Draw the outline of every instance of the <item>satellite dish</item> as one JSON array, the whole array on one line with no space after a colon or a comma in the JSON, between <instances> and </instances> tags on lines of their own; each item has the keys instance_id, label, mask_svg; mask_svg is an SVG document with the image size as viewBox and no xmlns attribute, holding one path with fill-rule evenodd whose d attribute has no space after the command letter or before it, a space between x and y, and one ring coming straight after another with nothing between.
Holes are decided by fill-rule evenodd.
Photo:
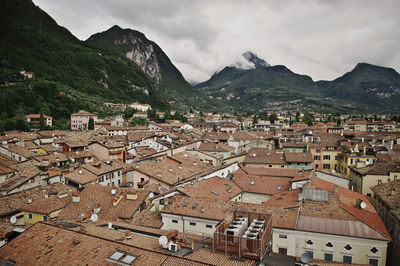
<instances>
[{"instance_id":1,"label":"satellite dish","mask_svg":"<svg viewBox=\"0 0 400 266\"><path fill-rule=\"evenodd\" d=\"M11 223L14 224L18 221L17 220L16 216L12 216L10 220Z\"/></svg>"},{"instance_id":2,"label":"satellite dish","mask_svg":"<svg viewBox=\"0 0 400 266\"><path fill-rule=\"evenodd\" d=\"M153 198L154 197L154 193L152 191L149 195L150 198Z\"/></svg>"},{"instance_id":3,"label":"satellite dish","mask_svg":"<svg viewBox=\"0 0 400 266\"><path fill-rule=\"evenodd\" d=\"M301 256L301 262L306 264L307 263L310 261L310 255L307 253L303 253Z\"/></svg>"},{"instance_id":4,"label":"satellite dish","mask_svg":"<svg viewBox=\"0 0 400 266\"><path fill-rule=\"evenodd\" d=\"M164 236L160 236L159 240L159 244L164 248L167 248L168 246L168 239L167 237L163 235Z\"/></svg>"},{"instance_id":5,"label":"satellite dish","mask_svg":"<svg viewBox=\"0 0 400 266\"><path fill-rule=\"evenodd\" d=\"M90 221L96 222L98 219L98 215L96 214L92 214L90 219L92 220Z\"/></svg>"},{"instance_id":6,"label":"satellite dish","mask_svg":"<svg viewBox=\"0 0 400 266\"><path fill-rule=\"evenodd\" d=\"M116 190L114 189L112 189L111 192L112 195L115 195L116 194Z\"/></svg>"},{"instance_id":7,"label":"satellite dish","mask_svg":"<svg viewBox=\"0 0 400 266\"><path fill-rule=\"evenodd\" d=\"M367 204L364 202L361 202L360 206L363 210L364 209L367 207Z\"/></svg>"}]
</instances>

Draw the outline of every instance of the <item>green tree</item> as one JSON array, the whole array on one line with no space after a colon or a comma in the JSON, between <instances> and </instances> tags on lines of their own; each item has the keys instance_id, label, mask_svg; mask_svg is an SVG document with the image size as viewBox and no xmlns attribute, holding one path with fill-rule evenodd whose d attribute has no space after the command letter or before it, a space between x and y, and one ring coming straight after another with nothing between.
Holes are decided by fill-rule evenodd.
<instances>
[{"instance_id":1,"label":"green tree","mask_svg":"<svg viewBox=\"0 0 400 266\"><path fill-rule=\"evenodd\" d=\"M91 116L89 119L88 126L88 130L94 130L94 120Z\"/></svg>"},{"instance_id":2,"label":"green tree","mask_svg":"<svg viewBox=\"0 0 400 266\"><path fill-rule=\"evenodd\" d=\"M213 132L217 132L217 128L216 124L213 124Z\"/></svg>"},{"instance_id":3,"label":"green tree","mask_svg":"<svg viewBox=\"0 0 400 266\"><path fill-rule=\"evenodd\" d=\"M275 122L277 119L277 114L276 113L272 113L269 117L269 120L271 124L275 123Z\"/></svg>"},{"instance_id":4,"label":"green tree","mask_svg":"<svg viewBox=\"0 0 400 266\"><path fill-rule=\"evenodd\" d=\"M257 115L255 114L253 118L253 125L257 124L258 122Z\"/></svg>"},{"instance_id":5,"label":"green tree","mask_svg":"<svg viewBox=\"0 0 400 266\"><path fill-rule=\"evenodd\" d=\"M300 121L300 114L298 111L296 114L295 121L298 122Z\"/></svg>"},{"instance_id":6,"label":"green tree","mask_svg":"<svg viewBox=\"0 0 400 266\"><path fill-rule=\"evenodd\" d=\"M40 130L44 130L46 127L46 125L44 121L44 117L43 112L40 113L39 124L39 128Z\"/></svg>"},{"instance_id":7,"label":"green tree","mask_svg":"<svg viewBox=\"0 0 400 266\"><path fill-rule=\"evenodd\" d=\"M341 121L340 117L339 117L336 122L337 122L337 126L340 127L341 125Z\"/></svg>"},{"instance_id":8,"label":"green tree","mask_svg":"<svg viewBox=\"0 0 400 266\"><path fill-rule=\"evenodd\" d=\"M15 122L13 120L9 119L5 122L4 128L6 132L7 131L15 129Z\"/></svg>"},{"instance_id":9,"label":"green tree","mask_svg":"<svg viewBox=\"0 0 400 266\"><path fill-rule=\"evenodd\" d=\"M147 126L149 124L147 120L148 119L146 119L142 117L136 117L132 119L130 123L131 126Z\"/></svg>"},{"instance_id":10,"label":"green tree","mask_svg":"<svg viewBox=\"0 0 400 266\"><path fill-rule=\"evenodd\" d=\"M19 131L29 131L29 127L24 119L17 119L15 125L15 129Z\"/></svg>"}]
</instances>

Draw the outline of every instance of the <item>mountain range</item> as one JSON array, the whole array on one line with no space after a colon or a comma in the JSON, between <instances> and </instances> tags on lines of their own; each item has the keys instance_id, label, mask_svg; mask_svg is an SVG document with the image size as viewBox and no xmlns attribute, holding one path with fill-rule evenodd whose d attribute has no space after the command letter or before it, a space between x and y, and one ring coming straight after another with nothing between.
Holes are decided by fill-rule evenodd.
<instances>
[{"instance_id":1,"label":"mountain range","mask_svg":"<svg viewBox=\"0 0 400 266\"><path fill-rule=\"evenodd\" d=\"M53 19L30 0L3 0L0 21L0 33L2 37L0 41L0 111L3 117L13 117L21 107L25 113L36 113L42 110L49 115L67 118L70 113L83 108L93 112L102 108L104 102L125 103L136 101L147 103L159 110L175 108L187 110L193 107L201 110L224 111L293 110L308 110L332 112L399 112L398 103L400 99L400 75L393 69L362 63L358 64L352 71L332 81L313 81L311 77L294 73L282 64L273 66L250 51L244 53L242 59L216 73L208 80L194 86L190 85L159 46L140 32L115 26L103 32L94 34L85 41L80 41L66 29L56 23ZM23 70L34 72L34 79L23 79L19 73Z\"/></svg>"}]
</instances>

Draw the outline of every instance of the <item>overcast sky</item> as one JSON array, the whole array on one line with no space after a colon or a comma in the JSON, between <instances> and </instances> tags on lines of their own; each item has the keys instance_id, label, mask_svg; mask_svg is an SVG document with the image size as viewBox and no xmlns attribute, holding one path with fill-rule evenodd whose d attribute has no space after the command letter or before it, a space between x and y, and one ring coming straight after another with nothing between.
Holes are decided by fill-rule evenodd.
<instances>
[{"instance_id":1,"label":"overcast sky","mask_svg":"<svg viewBox=\"0 0 400 266\"><path fill-rule=\"evenodd\" d=\"M359 61L394 68L399 72L400 68L400 1L396 0L240 0L141 0L32 0L40 7L56 20L58 24L65 27L81 40L85 40L95 33L107 30L114 25L141 31L149 39L154 41L162 48L188 81L200 82L209 79L212 74L227 65L231 65L247 50L252 51L272 65L284 65L296 73L309 75L315 80L327 79L332 80L351 70Z\"/></svg>"}]
</instances>

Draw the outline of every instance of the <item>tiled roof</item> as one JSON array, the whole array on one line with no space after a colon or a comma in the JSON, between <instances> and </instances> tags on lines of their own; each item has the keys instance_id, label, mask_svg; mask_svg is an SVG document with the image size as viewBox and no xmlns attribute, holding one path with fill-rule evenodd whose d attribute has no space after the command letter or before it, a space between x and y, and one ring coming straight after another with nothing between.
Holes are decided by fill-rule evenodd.
<instances>
[{"instance_id":1,"label":"tiled roof","mask_svg":"<svg viewBox=\"0 0 400 266\"><path fill-rule=\"evenodd\" d=\"M17 171L16 170L8 167L2 166L0 164L0 175L13 173Z\"/></svg>"},{"instance_id":2,"label":"tiled roof","mask_svg":"<svg viewBox=\"0 0 400 266\"><path fill-rule=\"evenodd\" d=\"M25 148L15 144L10 144L5 148L12 152L22 156L26 158L31 158L37 155L33 152Z\"/></svg>"},{"instance_id":3,"label":"tiled roof","mask_svg":"<svg viewBox=\"0 0 400 266\"><path fill-rule=\"evenodd\" d=\"M307 177L311 175L311 170L306 171L308 170L302 171L304 170L295 169L281 168L283 169L277 168L253 167L247 166L246 166L244 166L236 172L244 172L250 175L274 176L277 177L288 177L292 178L299 177Z\"/></svg>"},{"instance_id":4,"label":"tiled roof","mask_svg":"<svg viewBox=\"0 0 400 266\"><path fill-rule=\"evenodd\" d=\"M27 203L19 207L19 210L28 212L44 214L48 215L49 214L55 211L59 210L63 208L71 202L71 195L67 193L63 194L51 196L47 198L34 202L30 204Z\"/></svg>"},{"instance_id":5,"label":"tiled roof","mask_svg":"<svg viewBox=\"0 0 400 266\"><path fill-rule=\"evenodd\" d=\"M162 221L160 212L151 211L147 210L143 210L135 219L133 222L134 225L143 226L147 227L156 228L160 229L162 227L163 223Z\"/></svg>"},{"instance_id":6,"label":"tiled roof","mask_svg":"<svg viewBox=\"0 0 400 266\"><path fill-rule=\"evenodd\" d=\"M296 162L294 163L301 162L313 162L313 158L310 152L303 153L297 152L285 152L285 156L286 162Z\"/></svg>"},{"instance_id":7,"label":"tiled roof","mask_svg":"<svg viewBox=\"0 0 400 266\"><path fill-rule=\"evenodd\" d=\"M0 166L8 167L15 164L19 162L19 161L16 160L12 158L0 153Z\"/></svg>"},{"instance_id":8,"label":"tiled roof","mask_svg":"<svg viewBox=\"0 0 400 266\"><path fill-rule=\"evenodd\" d=\"M74 171L66 174L64 176L66 179L71 180L77 183L84 185L88 183L96 181L98 178L98 176L90 172L85 169L80 167L80 168L75 169Z\"/></svg>"},{"instance_id":9,"label":"tiled roof","mask_svg":"<svg viewBox=\"0 0 400 266\"><path fill-rule=\"evenodd\" d=\"M97 162L90 164L85 164L81 167L92 173L98 176L101 175L112 172L120 170L126 165L117 160L113 160L115 161L109 161L109 163L105 162Z\"/></svg>"},{"instance_id":10,"label":"tiled roof","mask_svg":"<svg viewBox=\"0 0 400 266\"><path fill-rule=\"evenodd\" d=\"M362 175L387 175L391 172L400 172L400 163L379 162L376 162L375 164L368 166L360 168L354 167L350 167L352 171L356 172Z\"/></svg>"},{"instance_id":11,"label":"tiled roof","mask_svg":"<svg viewBox=\"0 0 400 266\"><path fill-rule=\"evenodd\" d=\"M251 148L248 153L245 159L244 163L247 164L285 164L285 160L284 155L283 153L279 153L274 150L270 150L266 148Z\"/></svg>"},{"instance_id":12,"label":"tiled roof","mask_svg":"<svg viewBox=\"0 0 400 266\"><path fill-rule=\"evenodd\" d=\"M227 141L229 139L230 135L228 133L220 132L215 132L209 133L211 132L207 132L203 134L202 139L205 139L215 141Z\"/></svg>"},{"instance_id":13,"label":"tiled roof","mask_svg":"<svg viewBox=\"0 0 400 266\"><path fill-rule=\"evenodd\" d=\"M39 119L41 115L39 114L28 114L30 115L25 115L26 118L37 118ZM48 119L52 118L51 116L43 115L43 118Z\"/></svg>"},{"instance_id":14,"label":"tiled roof","mask_svg":"<svg viewBox=\"0 0 400 266\"><path fill-rule=\"evenodd\" d=\"M0 216L1 216L18 211L19 207L27 203L28 199L32 200L32 204L45 198L46 195L64 194L66 192L72 192L77 190L62 183L56 183L50 185L44 186L40 186L26 190L16 193L0 197Z\"/></svg>"},{"instance_id":15,"label":"tiled roof","mask_svg":"<svg viewBox=\"0 0 400 266\"><path fill-rule=\"evenodd\" d=\"M68 161L68 159L63 153L59 153L57 154L45 155L41 156L37 156L36 159L37 160L41 162L47 162L51 164L53 163L62 162Z\"/></svg>"},{"instance_id":16,"label":"tiled roof","mask_svg":"<svg viewBox=\"0 0 400 266\"><path fill-rule=\"evenodd\" d=\"M182 191L189 196L198 197L203 197L211 199L229 200L235 196L242 192L242 189L233 182L228 179L215 177L207 179L192 183L194 185L187 185L183 188L178 189Z\"/></svg>"},{"instance_id":17,"label":"tiled roof","mask_svg":"<svg viewBox=\"0 0 400 266\"><path fill-rule=\"evenodd\" d=\"M8 243L0 249L0 256L2 264L8 260L13 260L19 265L28 265L32 264L43 265L112 265L116 264L106 260L116 251L120 251L137 256L134 265L205 265L195 261L185 258L181 258L144 249L135 247L122 243L100 237L85 234L68 229L43 223L37 223L12 241Z\"/></svg>"},{"instance_id":18,"label":"tiled roof","mask_svg":"<svg viewBox=\"0 0 400 266\"><path fill-rule=\"evenodd\" d=\"M111 194L113 188L108 186L104 186L97 184L90 184L79 194L80 202L78 203L73 202L60 212L58 218L61 220L75 220L83 214L84 218L89 219L97 203L102 208L98 214L99 219L110 221L117 221L119 218L128 219L132 217L142 203L147 197L150 192L147 190L135 190L128 188L116 188L116 194ZM130 198L130 195L135 195Z\"/></svg>"},{"instance_id":19,"label":"tiled roof","mask_svg":"<svg viewBox=\"0 0 400 266\"><path fill-rule=\"evenodd\" d=\"M22 185L29 180L35 177L39 174L39 171L30 172L26 171L27 172L19 172L14 175L1 184L0 189L0 191L10 192L16 188Z\"/></svg>"},{"instance_id":20,"label":"tiled roof","mask_svg":"<svg viewBox=\"0 0 400 266\"><path fill-rule=\"evenodd\" d=\"M375 195L376 195L383 201L390 211L392 213L396 216L399 221L400 219L400 180L394 180L396 181L392 181L371 187Z\"/></svg>"},{"instance_id":21,"label":"tiled roof","mask_svg":"<svg viewBox=\"0 0 400 266\"><path fill-rule=\"evenodd\" d=\"M130 142L138 142L142 140L143 139L151 138L155 136L154 132L150 131L139 131L137 132L130 132L127 134L129 143Z\"/></svg>"},{"instance_id":22,"label":"tiled roof","mask_svg":"<svg viewBox=\"0 0 400 266\"><path fill-rule=\"evenodd\" d=\"M232 147L228 145L220 143L218 144L214 143L202 142L199 147L198 149L199 151L208 152L228 152L234 150L234 147Z\"/></svg>"},{"instance_id":23,"label":"tiled roof","mask_svg":"<svg viewBox=\"0 0 400 266\"><path fill-rule=\"evenodd\" d=\"M264 203L263 204L267 206L281 208L289 208L298 207L300 206L299 199L299 194L301 190L300 189L296 189L294 190L281 192L272 196Z\"/></svg>"},{"instance_id":24,"label":"tiled roof","mask_svg":"<svg viewBox=\"0 0 400 266\"><path fill-rule=\"evenodd\" d=\"M71 114L71 116L98 116L96 115L91 113L84 110L80 110L76 113Z\"/></svg>"},{"instance_id":25,"label":"tiled roof","mask_svg":"<svg viewBox=\"0 0 400 266\"><path fill-rule=\"evenodd\" d=\"M235 178L234 183L238 185L244 192L257 193L261 194L272 195L285 191L289 190L290 186L291 186L290 179L286 177L257 176L249 175L245 174L235 173Z\"/></svg>"}]
</instances>

